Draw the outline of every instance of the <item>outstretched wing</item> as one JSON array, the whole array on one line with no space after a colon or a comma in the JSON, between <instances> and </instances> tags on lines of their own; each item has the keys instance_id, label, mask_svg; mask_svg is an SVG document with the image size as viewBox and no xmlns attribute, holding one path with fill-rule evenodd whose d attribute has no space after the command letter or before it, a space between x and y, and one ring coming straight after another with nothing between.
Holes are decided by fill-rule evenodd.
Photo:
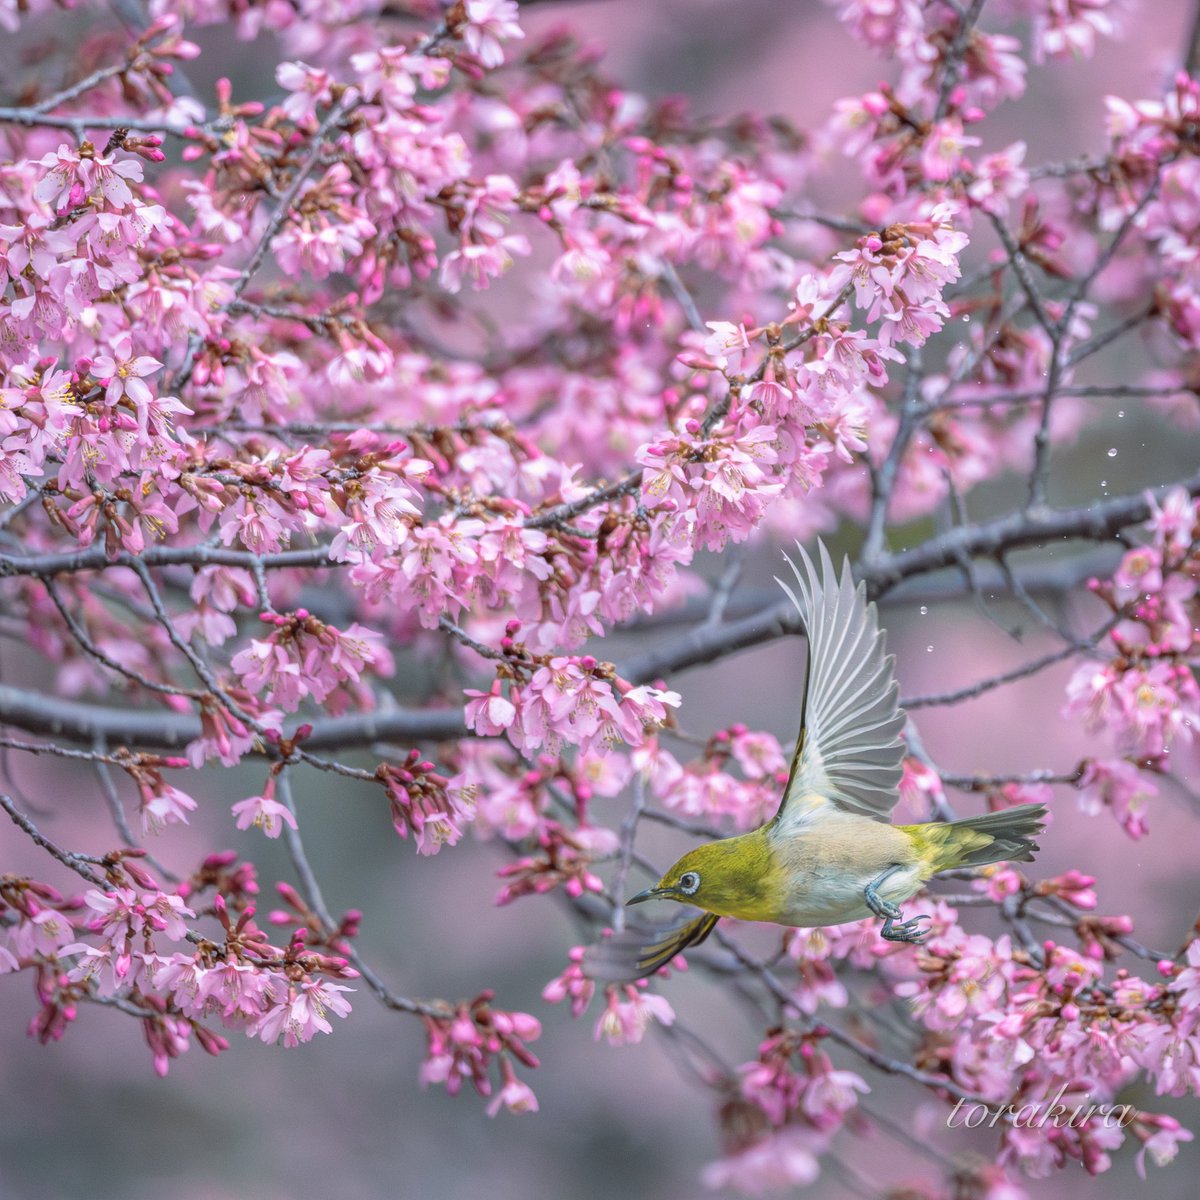
<instances>
[{"instance_id":1,"label":"outstretched wing","mask_svg":"<svg viewBox=\"0 0 1200 1200\"><path fill-rule=\"evenodd\" d=\"M855 586L846 560L839 581L826 546L818 541L819 571L803 548L798 545L800 562L786 558L795 576L796 590L778 580L801 614L809 642L800 733L785 793L774 823L785 833L809 820L826 803L885 822L896 801L905 748L899 736L906 719L899 705L893 657L885 653L885 639L878 627L876 605L866 602L864 585Z\"/></svg>"},{"instance_id":2,"label":"outstretched wing","mask_svg":"<svg viewBox=\"0 0 1200 1200\"><path fill-rule=\"evenodd\" d=\"M585 952L582 963L584 973L590 978L603 982L629 982L651 975L688 947L698 945L708 937L719 918L716 914L704 912L680 925L649 933L644 930L628 929L589 947Z\"/></svg>"}]
</instances>

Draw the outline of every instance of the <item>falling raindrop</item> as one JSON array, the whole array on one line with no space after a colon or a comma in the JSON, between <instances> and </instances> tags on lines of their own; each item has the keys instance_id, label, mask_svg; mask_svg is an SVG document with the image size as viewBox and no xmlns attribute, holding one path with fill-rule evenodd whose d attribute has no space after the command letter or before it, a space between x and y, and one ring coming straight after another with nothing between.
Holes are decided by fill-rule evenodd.
<instances>
[{"instance_id":1,"label":"falling raindrop","mask_svg":"<svg viewBox=\"0 0 1200 1200\"><path fill-rule=\"evenodd\" d=\"M1107 454L1108 458L1115 458L1118 453L1117 449L1114 447L1108 449Z\"/></svg>"},{"instance_id":2,"label":"falling raindrop","mask_svg":"<svg viewBox=\"0 0 1200 1200\"><path fill-rule=\"evenodd\" d=\"M932 652L934 648L933 645L928 645L926 649L927 653Z\"/></svg>"},{"instance_id":3,"label":"falling raindrop","mask_svg":"<svg viewBox=\"0 0 1200 1200\"><path fill-rule=\"evenodd\" d=\"M1117 414L1119 418L1124 418L1125 414L1125 410L1119 410Z\"/></svg>"},{"instance_id":4,"label":"falling raindrop","mask_svg":"<svg viewBox=\"0 0 1200 1200\"><path fill-rule=\"evenodd\" d=\"M922 605L919 610L921 615L927 615L929 610L927 605Z\"/></svg>"}]
</instances>

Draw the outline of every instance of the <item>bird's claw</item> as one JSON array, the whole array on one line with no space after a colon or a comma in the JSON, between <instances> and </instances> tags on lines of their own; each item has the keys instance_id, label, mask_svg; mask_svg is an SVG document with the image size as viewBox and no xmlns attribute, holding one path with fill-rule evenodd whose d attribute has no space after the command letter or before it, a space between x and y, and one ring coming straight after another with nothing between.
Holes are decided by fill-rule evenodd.
<instances>
[{"instance_id":1,"label":"bird's claw","mask_svg":"<svg viewBox=\"0 0 1200 1200\"><path fill-rule=\"evenodd\" d=\"M874 915L889 922L898 922L902 914L899 906L882 898L878 893L873 883L864 890L864 894L867 905Z\"/></svg>"},{"instance_id":2,"label":"bird's claw","mask_svg":"<svg viewBox=\"0 0 1200 1200\"><path fill-rule=\"evenodd\" d=\"M924 914L902 921L902 912L898 905L884 899L877 890L899 867L894 865L865 887L864 892L865 902L873 914L884 921L880 936L889 941L910 944L922 944L930 930L920 928L920 922L932 920L929 915Z\"/></svg>"},{"instance_id":3,"label":"bird's claw","mask_svg":"<svg viewBox=\"0 0 1200 1200\"><path fill-rule=\"evenodd\" d=\"M918 924L923 921L931 921L931 917L927 914L922 914L898 923L889 917L880 933L883 939L894 942L919 945L924 943L930 932L929 928L921 929Z\"/></svg>"}]
</instances>

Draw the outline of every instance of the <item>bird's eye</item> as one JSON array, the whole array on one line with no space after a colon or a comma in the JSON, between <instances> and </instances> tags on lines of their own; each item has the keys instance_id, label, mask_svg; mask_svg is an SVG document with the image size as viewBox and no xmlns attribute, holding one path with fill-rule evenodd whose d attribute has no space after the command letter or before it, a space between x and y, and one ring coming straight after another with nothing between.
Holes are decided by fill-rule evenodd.
<instances>
[{"instance_id":1,"label":"bird's eye","mask_svg":"<svg viewBox=\"0 0 1200 1200\"><path fill-rule=\"evenodd\" d=\"M678 883L678 887L680 891L687 895L692 895L696 893L700 885L700 875L692 870L681 875Z\"/></svg>"}]
</instances>

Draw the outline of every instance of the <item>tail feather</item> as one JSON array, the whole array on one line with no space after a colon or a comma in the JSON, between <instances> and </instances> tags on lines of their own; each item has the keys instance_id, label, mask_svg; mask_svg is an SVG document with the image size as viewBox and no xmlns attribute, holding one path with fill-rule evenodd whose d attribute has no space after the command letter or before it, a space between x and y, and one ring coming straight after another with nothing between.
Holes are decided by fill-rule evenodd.
<instances>
[{"instance_id":1,"label":"tail feather","mask_svg":"<svg viewBox=\"0 0 1200 1200\"><path fill-rule=\"evenodd\" d=\"M1044 804L1026 804L973 817L945 823L911 827L928 846L928 858L934 863L934 872L960 867L977 867L1005 861L1031 861L1038 848L1035 838L1042 831L1047 810Z\"/></svg>"}]
</instances>

